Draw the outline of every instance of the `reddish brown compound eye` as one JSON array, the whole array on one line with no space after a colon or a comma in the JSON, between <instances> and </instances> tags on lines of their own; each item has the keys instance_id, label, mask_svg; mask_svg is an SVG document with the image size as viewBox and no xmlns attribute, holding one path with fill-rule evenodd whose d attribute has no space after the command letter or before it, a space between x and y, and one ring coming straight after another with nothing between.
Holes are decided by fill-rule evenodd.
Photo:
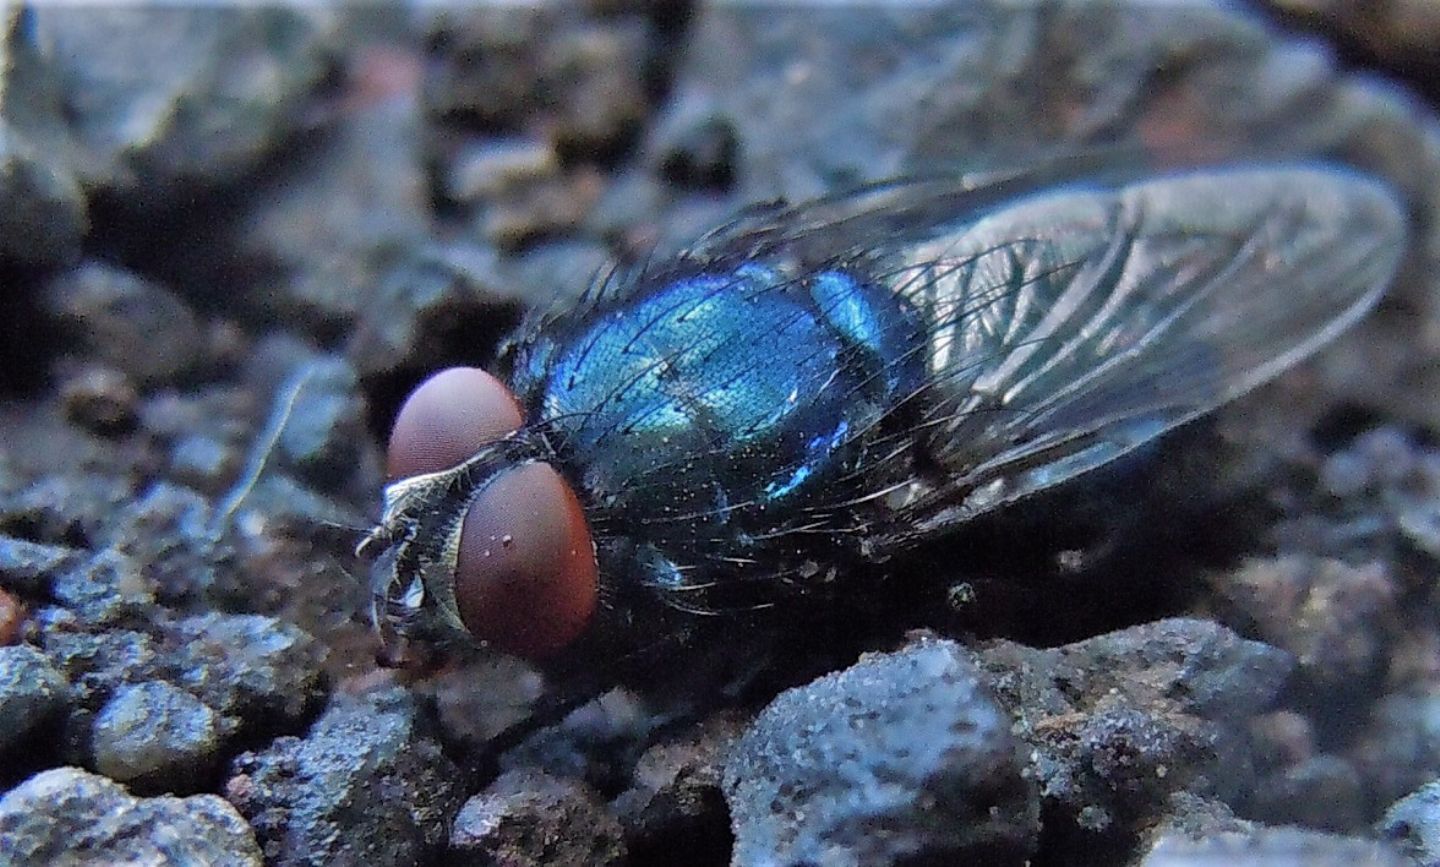
<instances>
[{"instance_id":1,"label":"reddish brown compound eye","mask_svg":"<svg viewBox=\"0 0 1440 867\"><path fill-rule=\"evenodd\" d=\"M392 480L443 470L457 465L474 455L479 448L519 428L523 422L522 411L508 388L496 378L478 368L457 367L444 370L430 377L412 392L399 411L390 436L387 457L387 473Z\"/></svg>"},{"instance_id":2,"label":"reddish brown compound eye","mask_svg":"<svg viewBox=\"0 0 1440 867\"><path fill-rule=\"evenodd\" d=\"M580 502L566 480L549 464L530 462L504 471L477 496L464 520L455 577L455 596L461 619L472 635L512 654L534 659L548 656L568 646L584 631L596 608L598 596L598 570L590 534Z\"/></svg>"}]
</instances>

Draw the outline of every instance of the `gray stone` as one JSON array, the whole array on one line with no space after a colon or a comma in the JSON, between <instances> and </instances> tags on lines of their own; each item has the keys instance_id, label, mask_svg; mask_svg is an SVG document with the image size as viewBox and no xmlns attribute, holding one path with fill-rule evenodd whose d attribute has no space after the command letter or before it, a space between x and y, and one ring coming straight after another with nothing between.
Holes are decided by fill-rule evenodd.
<instances>
[{"instance_id":1,"label":"gray stone","mask_svg":"<svg viewBox=\"0 0 1440 867\"><path fill-rule=\"evenodd\" d=\"M233 477L240 463L237 451L222 440L206 434L193 433L182 436L172 447L170 457L170 472L174 479L181 484L212 493L217 491Z\"/></svg>"},{"instance_id":2,"label":"gray stone","mask_svg":"<svg viewBox=\"0 0 1440 867\"><path fill-rule=\"evenodd\" d=\"M252 831L231 805L213 794L188 797L135 798L119 785L103 777L74 768L60 768L37 774L0 798L0 839L5 840L3 862L16 865L42 865L123 864L179 867L202 864L217 867L260 867L263 862Z\"/></svg>"},{"instance_id":3,"label":"gray stone","mask_svg":"<svg viewBox=\"0 0 1440 867\"><path fill-rule=\"evenodd\" d=\"M626 831L626 838L637 846L652 845L663 848L667 839L679 839L728 845L728 830L722 783L725 761L743 730L742 722L731 714L720 714L677 736L650 746L634 765L631 787L615 799L613 807Z\"/></svg>"},{"instance_id":4,"label":"gray stone","mask_svg":"<svg viewBox=\"0 0 1440 867\"><path fill-rule=\"evenodd\" d=\"M229 552L217 543L209 524L211 509L209 501L197 492L168 482L156 482L111 515L103 540L109 549L130 559L141 574L144 584L161 601L173 606L207 599L217 580L217 575L226 565Z\"/></svg>"},{"instance_id":5,"label":"gray stone","mask_svg":"<svg viewBox=\"0 0 1440 867\"><path fill-rule=\"evenodd\" d=\"M206 786L218 760L220 726L217 714L193 696L167 683L154 681L118 688L96 717L93 726L92 745L96 769L111 778L145 792L193 793Z\"/></svg>"},{"instance_id":6,"label":"gray stone","mask_svg":"<svg viewBox=\"0 0 1440 867\"><path fill-rule=\"evenodd\" d=\"M40 56L34 40L32 13L19 3L6 5L0 12L0 256L33 263L53 263L70 257L77 251L87 227L86 199L73 168L73 145L63 119L60 86L52 71Z\"/></svg>"},{"instance_id":7,"label":"gray stone","mask_svg":"<svg viewBox=\"0 0 1440 867\"><path fill-rule=\"evenodd\" d=\"M1271 706L1287 682L1295 662L1286 652L1244 638L1208 620L1171 619L1126 629L1054 649L1035 649L1007 641L990 642L978 654L1002 702L1017 715L1016 733L1032 744L1031 766L1057 825L1061 817L1090 833L1115 833L1161 810L1168 794L1186 789L1212 771L1224 797L1235 797L1255 785L1248 759L1248 720Z\"/></svg>"},{"instance_id":8,"label":"gray stone","mask_svg":"<svg viewBox=\"0 0 1440 867\"><path fill-rule=\"evenodd\" d=\"M1138 867L1303 867L1410 867L1411 863L1387 845L1361 838L1334 835L1297 828L1271 828L1256 826L1247 831L1192 839L1181 836L1166 836L1157 840L1138 862Z\"/></svg>"},{"instance_id":9,"label":"gray stone","mask_svg":"<svg viewBox=\"0 0 1440 867\"><path fill-rule=\"evenodd\" d=\"M1318 693L1330 696L1369 689L1383 671L1392 630L1398 619L1395 602L1401 591L1393 570L1378 561L1356 566L1335 559L1294 554L1275 558L1249 560L1237 569L1210 576L1210 584L1236 611L1234 621L1254 623L1256 637L1295 656L1299 674L1307 679Z\"/></svg>"},{"instance_id":10,"label":"gray stone","mask_svg":"<svg viewBox=\"0 0 1440 867\"><path fill-rule=\"evenodd\" d=\"M421 245L387 265L377 279L346 351L360 375L369 377L402 369L424 369L444 360L448 346L480 342L487 333L493 338L510 321L498 305L506 281L502 278L496 252L488 246L460 243L445 245Z\"/></svg>"},{"instance_id":11,"label":"gray stone","mask_svg":"<svg viewBox=\"0 0 1440 867\"><path fill-rule=\"evenodd\" d=\"M1350 749L1350 755L1360 769L1371 800L1377 807L1401 798L1440 777L1440 690L1431 688L1424 691L1399 692L1385 695L1371 709L1369 721Z\"/></svg>"},{"instance_id":12,"label":"gray stone","mask_svg":"<svg viewBox=\"0 0 1440 867\"><path fill-rule=\"evenodd\" d=\"M154 592L144 576L141 566L132 559L111 549L104 550L73 568L63 571L55 578L51 591L56 601L70 610L84 623L94 626L123 626L131 628L142 627L153 618Z\"/></svg>"},{"instance_id":13,"label":"gray stone","mask_svg":"<svg viewBox=\"0 0 1440 867\"><path fill-rule=\"evenodd\" d=\"M374 290L388 262L426 240L432 232L428 182L423 171L422 130L416 96L419 74L416 55L376 46L353 54L344 92L346 110L330 116L322 137L310 143L304 158L263 179L230 238L240 254L267 273L264 291L235 297L252 314L272 322L278 316L290 319L316 333L334 333L383 312L374 310Z\"/></svg>"},{"instance_id":14,"label":"gray stone","mask_svg":"<svg viewBox=\"0 0 1440 867\"><path fill-rule=\"evenodd\" d=\"M196 317L185 302L161 285L113 265L91 260L57 276L43 291L43 304L68 332L71 348L125 374L131 381L144 388L175 382L198 368L205 350L204 336Z\"/></svg>"},{"instance_id":15,"label":"gray stone","mask_svg":"<svg viewBox=\"0 0 1440 867\"><path fill-rule=\"evenodd\" d=\"M9 755L12 749L25 743L29 736L44 727L52 725L65 713L71 700L69 685L64 677L41 652L31 646L0 647L0 756Z\"/></svg>"},{"instance_id":16,"label":"gray stone","mask_svg":"<svg viewBox=\"0 0 1440 867\"><path fill-rule=\"evenodd\" d=\"M174 646L169 662L173 673L167 678L195 694L225 718L225 726L252 735L292 731L306 720L321 700L326 684L323 668L327 649L296 625L262 615L231 615L211 613L180 620L173 627Z\"/></svg>"},{"instance_id":17,"label":"gray stone","mask_svg":"<svg viewBox=\"0 0 1440 867\"><path fill-rule=\"evenodd\" d=\"M164 671L165 659L153 637L141 631L114 629L102 632L87 632L71 612L57 609L42 609L37 615L43 637L45 654L72 684L77 706L96 712L121 684L157 679Z\"/></svg>"},{"instance_id":18,"label":"gray stone","mask_svg":"<svg viewBox=\"0 0 1440 867\"><path fill-rule=\"evenodd\" d=\"M112 6L85 8L43 3L34 10L34 33L41 54L53 70L63 94L71 129L82 154L73 165L87 186L101 187L135 207L154 207L193 185L212 186L238 179L298 126L305 99L328 69L327 16L293 7L195 6Z\"/></svg>"},{"instance_id":19,"label":"gray stone","mask_svg":"<svg viewBox=\"0 0 1440 867\"><path fill-rule=\"evenodd\" d=\"M621 864L627 855L619 824L596 793L578 781L554 778L538 771L511 771L504 774L481 793L467 800L455 818L445 863L467 867L500 864L516 867L583 867Z\"/></svg>"},{"instance_id":20,"label":"gray stone","mask_svg":"<svg viewBox=\"0 0 1440 867\"><path fill-rule=\"evenodd\" d=\"M851 668L781 694L762 712L736 746L725 767L724 784L735 836L735 865L794 863L877 865L907 863L910 859L1018 863L1035 846L1039 829L1039 801L1033 783L1024 776L1019 744L1010 734L1011 718L994 700L967 650L949 641L922 639L895 653L867 655Z\"/></svg>"},{"instance_id":21,"label":"gray stone","mask_svg":"<svg viewBox=\"0 0 1440 867\"><path fill-rule=\"evenodd\" d=\"M293 389L293 399L289 401L277 444L280 454L302 479L322 490L342 489L355 473L359 460L360 444L367 435L363 405L355 372L342 358L322 357L305 364L292 374L286 388Z\"/></svg>"},{"instance_id":22,"label":"gray stone","mask_svg":"<svg viewBox=\"0 0 1440 867\"><path fill-rule=\"evenodd\" d=\"M79 558L79 552L68 547L38 543L13 537L0 535L0 587L20 595L38 595L48 592L52 582L64 568Z\"/></svg>"},{"instance_id":23,"label":"gray stone","mask_svg":"<svg viewBox=\"0 0 1440 867\"><path fill-rule=\"evenodd\" d=\"M1425 785L1391 805L1376 825L1376 835L1393 843L1418 863L1429 867L1440 864L1440 780Z\"/></svg>"},{"instance_id":24,"label":"gray stone","mask_svg":"<svg viewBox=\"0 0 1440 867\"><path fill-rule=\"evenodd\" d=\"M442 752L439 744L430 736L413 698L403 690L391 689L360 696L340 695L304 739L283 736L261 752L245 753L234 761L225 795L255 827L268 862L287 865L366 864L414 864L434 857L447 841L449 821L461 804L460 772Z\"/></svg>"}]
</instances>

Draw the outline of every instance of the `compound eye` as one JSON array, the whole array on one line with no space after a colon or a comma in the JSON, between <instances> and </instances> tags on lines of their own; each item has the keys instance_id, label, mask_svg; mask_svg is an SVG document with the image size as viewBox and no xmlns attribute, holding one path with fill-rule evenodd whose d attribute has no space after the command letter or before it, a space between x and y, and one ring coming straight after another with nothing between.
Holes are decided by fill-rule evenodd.
<instances>
[{"instance_id":1,"label":"compound eye","mask_svg":"<svg viewBox=\"0 0 1440 867\"><path fill-rule=\"evenodd\" d=\"M437 372L409 394L396 417L387 449L387 472L391 480L448 469L472 457L483 445L494 441L519 428L524 420L521 408L508 388L496 378L478 368L456 367Z\"/></svg>"},{"instance_id":2,"label":"compound eye","mask_svg":"<svg viewBox=\"0 0 1440 867\"><path fill-rule=\"evenodd\" d=\"M583 632L597 607L598 573L594 550L582 506L567 481L550 464L529 463L503 471L478 495L464 519L455 576L455 598L461 619L472 635L514 655L535 659L550 655L568 646Z\"/></svg>"}]
</instances>

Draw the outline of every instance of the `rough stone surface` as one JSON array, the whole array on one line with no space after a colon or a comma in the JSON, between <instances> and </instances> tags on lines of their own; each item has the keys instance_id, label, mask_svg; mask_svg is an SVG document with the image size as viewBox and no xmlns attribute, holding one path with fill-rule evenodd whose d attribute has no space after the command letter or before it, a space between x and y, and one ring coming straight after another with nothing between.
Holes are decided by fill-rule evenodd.
<instances>
[{"instance_id":1,"label":"rough stone surface","mask_svg":"<svg viewBox=\"0 0 1440 867\"><path fill-rule=\"evenodd\" d=\"M304 98L327 70L325 18L296 8L220 6L170 7L123 6L89 9L47 4L34 9L34 37L62 92L73 137L80 154L73 165L85 184L128 196L131 204L143 207L170 201L179 191L234 181L299 125Z\"/></svg>"},{"instance_id":2,"label":"rough stone surface","mask_svg":"<svg viewBox=\"0 0 1440 867\"><path fill-rule=\"evenodd\" d=\"M0 648L0 756L12 755L15 748L26 743L29 736L53 724L63 715L71 700L69 685L62 674L54 668L41 652L32 647L21 645Z\"/></svg>"},{"instance_id":3,"label":"rough stone surface","mask_svg":"<svg viewBox=\"0 0 1440 867\"><path fill-rule=\"evenodd\" d=\"M86 200L71 163L71 142L64 122L60 85L33 42L30 16L20 4L11 4L0 13L0 133L0 200L6 204L0 213L0 256L36 263L52 263L73 256L87 227Z\"/></svg>"},{"instance_id":4,"label":"rough stone surface","mask_svg":"<svg viewBox=\"0 0 1440 867\"><path fill-rule=\"evenodd\" d=\"M132 864L167 865L206 864L227 867L260 867L263 861L252 830L228 803L214 795L198 795L186 798L135 798L119 785L103 777L73 768L60 768L37 774L0 798L0 839L5 839L5 862L20 865Z\"/></svg>"},{"instance_id":5,"label":"rough stone surface","mask_svg":"<svg viewBox=\"0 0 1440 867\"><path fill-rule=\"evenodd\" d=\"M990 643L978 654L1002 703L1017 716L1017 733L1032 745L1031 766L1051 815L1093 835L1122 832L1140 818L1163 805L1167 794L1198 785L1234 796L1251 785L1246 727L1249 718L1269 708L1285 685L1295 663L1287 653L1244 638L1208 621L1173 619L1139 626L1050 650L1034 649L1003 640Z\"/></svg>"},{"instance_id":6,"label":"rough stone surface","mask_svg":"<svg viewBox=\"0 0 1440 867\"><path fill-rule=\"evenodd\" d=\"M1237 570L1212 577L1212 586L1234 606L1255 624L1258 637L1293 654L1297 661L1299 674L1309 680L1319 694L1333 696L1339 692L1367 690L1383 672L1391 626L1396 622L1395 600L1400 590L1390 569L1378 561L1355 567L1339 560L1291 555L1275 559L1250 561Z\"/></svg>"},{"instance_id":7,"label":"rough stone surface","mask_svg":"<svg viewBox=\"0 0 1440 867\"><path fill-rule=\"evenodd\" d=\"M124 374L129 380L142 386L171 383L194 371L201 364L206 347L199 321L187 304L167 288L124 269L90 259L70 271L61 274L46 287L43 300L49 312L60 322L76 350Z\"/></svg>"},{"instance_id":8,"label":"rough stone surface","mask_svg":"<svg viewBox=\"0 0 1440 867\"><path fill-rule=\"evenodd\" d=\"M1352 746L1351 755L1362 771L1372 803L1377 810L1440 777L1440 692L1397 692L1382 697L1371 710L1371 717Z\"/></svg>"},{"instance_id":9,"label":"rough stone surface","mask_svg":"<svg viewBox=\"0 0 1440 867\"><path fill-rule=\"evenodd\" d=\"M725 761L743 730L742 720L733 714L719 714L680 736L667 739L653 745L641 755L632 772L632 786L615 799L612 806L624 828L632 851L650 845L663 853L667 840L686 839L692 841L692 852L712 847L721 851L728 849L728 819L722 786Z\"/></svg>"},{"instance_id":10,"label":"rough stone surface","mask_svg":"<svg viewBox=\"0 0 1440 867\"><path fill-rule=\"evenodd\" d=\"M414 700L402 691L393 689L360 696L339 696L305 738L281 737L264 750L243 754L233 763L225 794L255 828L268 862L282 864L414 864L435 857L446 841L449 821L461 803L460 773L431 738Z\"/></svg>"},{"instance_id":11,"label":"rough stone surface","mask_svg":"<svg viewBox=\"0 0 1440 867\"><path fill-rule=\"evenodd\" d=\"M1140 867L1210 867L1222 864L1228 867L1381 867L1406 867L1410 862L1393 849L1381 843L1354 837L1346 837L1293 828L1268 828L1257 826L1246 832L1202 838L1197 840L1180 837L1166 837L1158 840L1139 862Z\"/></svg>"},{"instance_id":12,"label":"rough stone surface","mask_svg":"<svg viewBox=\"0 0 1440 867\"><path fill-rule=\"evenodd\" d=\"M250 207L240 216L232 239L238 258L259 273L270 275L265 296L235 296L246 316L287 316L315 334L342 334L345 327L391 311L375 310L375 287L389 264L425 243L431 230L417 98L418 56L382 43L361 43L342 72L342 98L324 133L295 160L262 178Z\"/></svg>"},{"instance_id":13,"label":"rough stone surface","mask_svg":"<svg viewBox=\"0 0 1440 867\"><path fill-rule=\"evenodd\" d=\"M1024 774L1009 715L995 702L969 652L951 642L923 638L896 653L867 655L851 668L781 694L758 717L736 745L725 767L724 784L735 836L734 864L747 865L781 863L896 864L919 858L1018 863L1035 847L1039 823L1037 792Z\"/></svg>"},{"instance_id":14,"label":"rough stone surface","mask_svg":"<svg viewBox=\"0 0 1440 867\"><path fill-rule=\"evenodd\" d=\"M62 569L76 558L78 552L65 547L41 544L8 536L0 536L0 585L20 596L35 596L49 591L52 582Z\"/></svg>"},{"instance_id":15,"label":"rough stone surface","mask_svg":"<svg viewBox=\"0 0 1440 867\"><path fill-rule=\"evenodd\" d=\"M598 795L578 781L558 779L536 771L511 771L502 775L483 792L467 800L455 818L445 863L460 865L482 865L503 864L512 867L580 867L624 864L626 853L620 826Z\"/></svg>"},{"instance_id":16,"label":"rough stone surface","mask_svg":"<svg viewBox=\"0 0 1440 867\"><path fill-rule=\"evenodd\" d=\"M173 681L192 692L223 717L226 725L253 735L291 731L313 712L323 695L326 679L323 669L327 649L295 625L261 615L226 615L211 613L182 620L175 625L173 635Z\"/></svg>"},{"instance_id":17,"label":"rough stone surface","mask_svg":"<svg viewBox=\"0 0 1440 867\"><path fill-rule=\"evenodd\" d=\"M294 469L300 478L320 490L342 488L350 480L359 461L360 446L365 435L364 407L359 395L356 374L342 358L323 358L309 364L295 376L304 377L294 382L295 394L277 442L278 454Z\"/></svg>"},{"instance_id":18,"label":"rough stone surface","mask_svg":"<svg viewBox=\"0 0 1440 867\"><path fill-rule=\"evenodd\" d=\"M106 548L93 557L58 575L52 583L51 592L56 602L69 609L79 620L98 626L119 626L135 628L144 626L150 618L155 600L153 588L136 560Z\"/></svg>"},{"instance_id":19,"label":"rough stone surface","mask_svg":"<svg viewBox=\"0 0 1440 867\"><path fill-rule=\"evenodd\" d=\"M110 778L147 792L191 793L205 788L217 766L220 746L220 724L218 714L190 694L168 683L155 681L118 688L94 720L92 747L97 770Z\"/></svg>"},{"instance_id":20,"label":"rough stone surface","mask_svg":"<svg viewBox=\"0 0 1440 867\"><path fill-rule=\"evenodd\" d=\"M1393 843L1418 864L1429 865L1440 863L1440 780L1423 786L1390 806L1375 827L1377 835Z\"/></svg>"}]
</instances>

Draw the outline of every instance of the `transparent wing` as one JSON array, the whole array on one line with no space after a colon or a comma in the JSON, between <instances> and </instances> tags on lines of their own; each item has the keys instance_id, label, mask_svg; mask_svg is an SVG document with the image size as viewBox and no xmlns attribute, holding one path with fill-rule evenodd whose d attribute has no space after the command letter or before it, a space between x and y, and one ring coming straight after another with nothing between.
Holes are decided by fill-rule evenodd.
<instances>
[{"instance_id":1,"label":"transparent wing","mask_svg":"<svg viewBox=\"0 0 1440 867\"><path fill-rule=\"evenodd\" d=\"M888 279L925 316L927 385L916 443L945 473L939 482L912 481L889 497L913 533L926 534L1076 477L1245 392L1300 360L1366 313L1388 283L1403 252L1406 222L1393 196L1374 182L1337 168L1299 167L1206 171L1108 187L1072 187L1028 196L989 211L963 228L932 232L921 242L893 242L885 253Z\"/></svg>"}]
</instances>

